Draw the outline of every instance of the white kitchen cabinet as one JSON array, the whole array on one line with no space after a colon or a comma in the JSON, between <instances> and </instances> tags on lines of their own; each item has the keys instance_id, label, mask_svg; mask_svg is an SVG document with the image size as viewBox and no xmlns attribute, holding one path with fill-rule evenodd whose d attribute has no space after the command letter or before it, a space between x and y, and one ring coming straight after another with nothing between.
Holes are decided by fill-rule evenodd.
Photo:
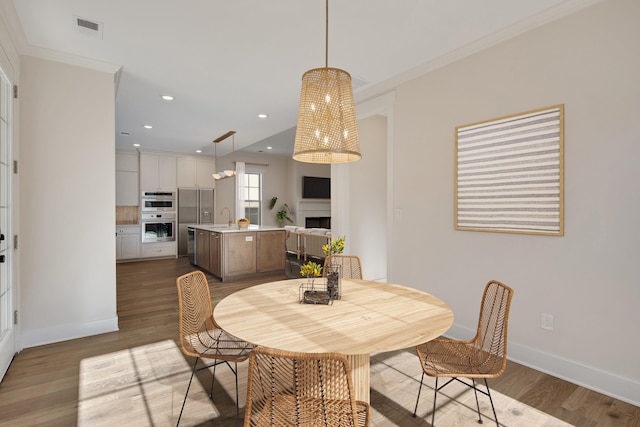
<instances>
[{"instance_id":1,"label":"white kitchen cabinet","mask_svg":"<svg viewBox=\"0 0 640 427\"><path fill-rule=\"evenodd\" d=\"M139 167L138 152L136 151L126 152L122 151L116 153L116 170L118 171L139 172Z\"/></svg>"},{"instance_id":2,"label":"white kitchen cabinet","mask_svg":"<svg viewBox=\"0 0 640 427\"><path fill-rule=\"evenodd\" d=\"M196 183L198 187L209 188L215 188L215 181L212 175L214 172L214 163L213 158L202 158L198 157L196 160L196 169L197 173L196 178Z\"/></svg>"},{"instance_id":3,"label":"white kitchen cabinet","mask_svg":"<svg viewBox=\"0 0 640 427\"><path fill-rule=\"evenodd\" d=\"M142 258L171 257L177 257L177 246L175 241L173 242L147 243L141 244L141 248L140 252Z\"/></svg>"},{"instance_id":4,"label":"white kitchen cabinet","mask_svg":"<svg viewBox=\"0 0 640 427\"><path fill-rule=\"evenodd\" d=\"M177 188L196 187L196 159L193 157L178 157L177 162Z\"/></svg>"},{"instance_id":5,"label":"white kitchen cabinet","mask_svg":"<svg viewBox=\"0 0 640 427\"><path fill-rule=\"evenodd\" d=\"M214 168L213 158L184 156L177 159L177 186L180 188L198 187L203 188L214 188L214 180L212 176Z\"/></svg>"},{"instance_id":6,"label":"white kitchen cabinet","mask_svg":"<svg viewBox=\"0 0 640 427\"><path fill-rule=\"evenodd\" d=\"M137 172L121 171L116 171L116 206L139 206L140 198L140 193L138 189L138 183L139 177Z\"/></svg>"},{"instance_id":7,"label":"white kitchen cabinet","mask_svg":"<svg viewBox=\"0 0 640 427\"><path fill-rule=\"evenodd\" d=\"M140 226L136 225L120 225L116 227L116 260L118 261L123 260L136 259L140 257L141 231Z\"/></svg>"},{"instance_id":8,"label":"white kitchen cabinet","mask_svg":"<svg viewBox=\"0 0 640 427\"><path fill-rule=\"evenodd\" d=\"M140 201L138 163L138 152L116 152L116 206L139 206Z\"/></svg>"},{"instance_id":9,"label":"white kitchen cabinet","mask_svg":"<svg viewBox=\"0 0 640 427\"><path fill-rule=\"evenodd\" d=\"M154 191L158 190L175 191L177 187L177 165L176 156L162 155L146 153L140 153L140 191Z\"/></svg>"}]
</instances>

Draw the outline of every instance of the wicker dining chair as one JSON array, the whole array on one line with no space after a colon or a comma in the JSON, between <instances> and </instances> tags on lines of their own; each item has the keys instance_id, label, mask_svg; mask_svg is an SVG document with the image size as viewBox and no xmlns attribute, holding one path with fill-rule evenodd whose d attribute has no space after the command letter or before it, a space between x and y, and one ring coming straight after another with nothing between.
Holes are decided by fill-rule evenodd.
<instances>
[{"instance_id":1,"label":"wicker dining chair","mask_svg":"<svg viewBox=\"0 0 640 427\"><path fill-rule=\"evenodd\" d=\"M360 258L354 255L346 255L337 254L326 256L323 269L323 277L326 277L327 268L325 267L338 265L341 269L341 277L348 279L362 279L362 270Z\"/></svg>"},{"instance_id":2,"label":"wicker dining chair","mask_svg":"<svg viewBox=\"0 0 640 427\"><path fill-rule=\"evenodd\" d=\"M478 413L478 422L482 424L477 392L481 392L489 397L497 426L499 426L495 409L487 381L488 378L496 378L502 374L506 366L508 318L512 298L514 290L500 282L494 280L487 283L482 299L478 325L476 335L473 339L464 341L439 338L419 345L416 348L423 372L413 417L415 417L425 374L435 378L434 398L431 425L434 426L437 393L448 384L455 380L474 389ZM484 380L486 391L478 388L475 380L480 378ZM444 384L438 387L438 380L441 377L451 378ZM462 381L458 377L471 379L472 383Z\"/></svg>"},{"instance_id":3,"label":"wicker dining chair","mask_svg":"<svg viewBox=\"0 0 640 427\"><path fill-rule=\"evenodd\" d=\"M355 400L351 374L348 361L344 355L336 353L301 353L276 350L259 347L252 352L249 361L247 401L244 423L244 427L281 426L352 427L369 426L370 407L367 403Z\"/></svg>"},{"instance_id":4,"label":"wicker dining chair","mask_svg":"<svg viewBox=\"0 0 640 427\"><path fill-rule=\"evenodd\" d=\"M254 346L229 334L219 327L214 320L209 288L205 274L200 271L194 271L176 278L178 292L180 344L184 354L195 358L191 375L176 425L179 425L193 378L196 372L213 366L213 372L209 397L212 398L212 393L215 377L215 369L218 364L226 364L235 375L236 397L236 417L239 417L238 382L237 363L247 360ZM201 359L204 366L196 367ZM202 359L214 360L212 362L206 362ZM235 364L232 368L231 362Z\"/></svg>"}]
</instances>

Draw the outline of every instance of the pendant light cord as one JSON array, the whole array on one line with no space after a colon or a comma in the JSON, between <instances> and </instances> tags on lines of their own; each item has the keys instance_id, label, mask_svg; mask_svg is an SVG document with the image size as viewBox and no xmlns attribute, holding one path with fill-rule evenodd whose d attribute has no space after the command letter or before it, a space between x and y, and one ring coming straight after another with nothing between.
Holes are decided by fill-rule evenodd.
<instances>
[{"instance_id":1,"label":"pendant light cord","mask_svg":"<svg viewBox=\"0 0 640 427\"><path fill-rule=\"evenodd\" d=\"M328 30L329 20L328 15L329 13L328 0L326 0L326 22L325 43L325 68L328 68L328 47L329 41Z\"/></svg>"}]
</instances>

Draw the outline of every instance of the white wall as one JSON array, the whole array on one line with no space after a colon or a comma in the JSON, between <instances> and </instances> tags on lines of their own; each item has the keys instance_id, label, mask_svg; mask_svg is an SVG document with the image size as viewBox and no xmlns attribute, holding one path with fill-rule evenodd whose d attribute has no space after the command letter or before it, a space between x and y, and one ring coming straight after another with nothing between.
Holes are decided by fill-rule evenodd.
<instances>
[{"instance_id":1,"label":"white wall","mask_svg":"<svg viewBox=\"0 0 640 427\"><path fill-rule=\"evenodd\" d=\"M349 173L348 180L350 188L349 194L358 197L358 193L365 193L367 198L366 203L352 204L349 210L349 233L344 237L347 243L345 248L349 253L358 255L362 263L363 275L364 279L387 280L387 219L386 215L387 195L386 181L387 177L386 158L387 134L387 119L379 114L358 121L358 130L363 158L348 168Z\"/></svg>"},{"instance_id":2,"label":"white wall","mask_svg":"<svg viewBox=\"0 0 640 427\"><path fill-rule=\"evenodd\" d=\"M612 0L601 3L449 65L396 88L396 101L393 119L393 208L394 218L392 238L394 274L389 276L392 281L428 291L448 302L456 315L450 336L469 338L475 329L483 285L492 278L504 281L515 289L510 322L509 353L513 359L633 403L640 404L640 374L636 361L640 346L636 339L640 298L640 231L635 225L640 207L640 99L640 57L638 53L640 2L632 0ZM454 127L562 103L565 107L565 237L454 231ZM350 209L367 202L368 192L351 190ZM555 315L555 331L540 329L540 313ZM420 219L418 226L406 222L409 217Z\"/></svg>"},{"instance_id":3,"label":"white wall","mask_svg":"<svg viewBox=\"0 0 640 427\"><path fill-rule=\"evenodd\" d=\"M396 104L390 103L391 148L389 174L392 223L389 280L436 294L450 305L456 320L448 336L469 339L475 332L482 288L491 278L503 281L515 289L509 329L509 355L511 359L640 406L640 372L637 366L640 291L640 230L635 225L640 207L640 97L640 58L638 54L640 2L629 0L608 0L393 88ZM565 104L565 237L454 231L454 127L557 104ZM369 192L352 190L348 206L335 208L347 211L369 206ZM540 329L540 316L542 312L555 316L554 331ZM409 224L408 218L419 218L419 225Z\"/></svg>"},{"instance_id":4,"label":"white wall","mask_svg":"<svg viewBox=\"0 0 640 427\"><path fill-rule=\"evenodd\" d=\"M19 255L21 259L20 314L23 345L27 347L104 332L117 330L114 227L115 218L115 94L113 74L30 57L22 57L20 97L20 173L21 221Z\"/></svg>"}]
</instances>

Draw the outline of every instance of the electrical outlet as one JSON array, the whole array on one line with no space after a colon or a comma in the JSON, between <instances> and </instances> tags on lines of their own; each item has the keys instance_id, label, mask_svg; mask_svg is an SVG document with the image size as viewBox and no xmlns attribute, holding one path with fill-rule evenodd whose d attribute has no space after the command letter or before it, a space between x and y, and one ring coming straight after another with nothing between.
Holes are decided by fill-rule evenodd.
<instances>
[{"instance_id":1,"label":"electrical outlet","mask_svg":"<svg viewBox=\"0 0 640 427\"><path fill-rule=\"evenodd\" d=\"M554 319L553 315L546 313L541 313L541 328L544 329L552 331L554 328Z\"/></svg>"}]
</instances>

